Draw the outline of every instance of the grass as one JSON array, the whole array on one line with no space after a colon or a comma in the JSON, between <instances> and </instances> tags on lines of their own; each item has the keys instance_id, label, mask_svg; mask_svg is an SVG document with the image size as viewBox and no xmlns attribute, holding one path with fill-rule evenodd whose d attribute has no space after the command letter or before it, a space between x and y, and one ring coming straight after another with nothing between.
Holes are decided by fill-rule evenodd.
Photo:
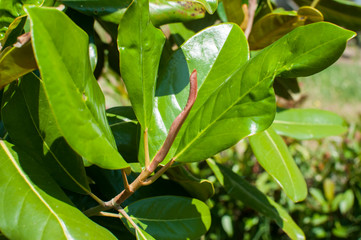
<instances>
[{"instance_id":1,"label":"grass","mask_svg":"<svg viewBox=\"0 0 361 240\"><path fill-rule=\"evenodd\" d=\"M347 48L343 56L334 64L327 69L317 74L304 78L299 78L302 94L306 95L306 99L302 105L303 108L316 108L333 111L344 117L348 121L353 122L358 120L361 113L361 48L357 47L355 43L351 43Z\"/></svg>"}]
</instances>

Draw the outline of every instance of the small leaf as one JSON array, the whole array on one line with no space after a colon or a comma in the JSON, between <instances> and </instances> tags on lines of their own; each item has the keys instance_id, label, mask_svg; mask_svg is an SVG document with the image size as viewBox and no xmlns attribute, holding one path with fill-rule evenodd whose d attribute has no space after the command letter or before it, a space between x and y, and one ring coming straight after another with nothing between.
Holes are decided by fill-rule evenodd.
<instances>
[{"instance_id":1,"label":"small leaf","mask_svg":"<svg viewBox=\"0 0 361 240\"><path fill-rule=\"evenodd\" d=\"M1 159L0 176L0 197L2 200L0 203L0 229L5 235L11 239L54 239L54 235L58 239L116 239L109 231L101 227L93 222L77 209L72 204L59 187L41 166L35 161L16 147L4 141L0 141L0 155Z\"/></svg>"},{"instance_id":2,"label":"small leaf","mask_svg":"<svg viewBox=\"0 0 361 240\"><path fill-rule=\"evenodd\" d=\"M139 240L156 240L146 232L140 228L139 227L136 231L136 239Z\"/></svg>"},{"instance_id":3,"label":"small leaf","mask_svg":"<svg viewBox=\"0 0 361 240\"><path fill-rule=\"evenodd\" d=\"M175 239L173 240L184 239L193 239L198 238L204 234L209 229L211 222L211 216L208 207L202 202L196 199L172 196L161 196L139 200L131 204L124 209L137 225L156 239L162 240ZM122 221L134 232L133 226L122 217Z\"/></svg>"},{"instance_id":4,"label":"small leaf","mask_svg":"<svg viewBox=\"0 0 361 240\"><path fill-rule=\"evenodd\" d=\"M297 27L316 22L323 21L323 17L321 13L316 9L309 7L303 7L298 10L298 12L292 11L274 12L266 15L257 21L252 28L249 38L249 42L251 50L256 50L261 49L269 45Z\"/></svg>"},{"instance_id":5,"label":"small leaf","mask_svg":"<svg viewBox=\"0 0 361 240\"><path fill-rule=\"evenodd\" d=\"M345 214L352 209L354 202L354 195L352 189L348 189L347 191L343 193L343 197L339 204L340 213Z\"/></svg>"},{"instance_id":6,"label":"small leaf","mask_svg":"<svg viewBox=\"0 0 361 240\"><path fill-rule=\"evenodd\" d=\"M287 146L281 137L276 133L272 127L249 138L250 144L258 162L274 179L281 187L292 201L297 202L304 200L307 195L307 186L302 174L293 159L289 151Z\"/></svg>"},{"instance_id":7,"label":"small leaf","mask_svg":"<svg viewBox=\"0 0 361 240\"><path fill-rule=\"evenodd\" d=\"M140 124L144 130L148 128L153 110L154 99L158 67L163 46L165 41L165 37L161 30L154 27L150 22L148 4L148 0L134 0L132 4L127 10L119 25L118 40L118 45L120 56L120 70L128 92L135 113Z\"/></svg>"},{"instance_id":8,"label":"small leaf","mask_svg":"<svg viewBox=\"0 0 361 240\"><path fill-rule=\"evenodd\" d=\"M9 46L13 45L17 40L17 38L22 32L27 19L27 17L25 16L21 16L14 19L14 20L9 26L6 32L5 33L4 38L0 40L0 44L1 48L0 49L4 49Z\"/></svg>"},{"instance_id":9,"label":"small leaf","mask_svg":"<svg viewBox=\"0 0 361 240\"><path fill-rule=\"evenodd\" d=\"M173 167L167 170L166 175L172 180L176 182L189 192L191 196L196 198L202 201L205 201L214 195L215 192L213 184L208 180L203 179L199 179L194 176L182 166L178 166L180 167Z\"/></svg>"},{"instance_id":10,"label":"small leaf","mask_svg":"<svg viewBox=\"0 0 361 240\"><path fill-rule=\"evenodd\" d=\"M302 140L309 139L316 139L323 138L328 136L332 136L339 135L347 131L347 126L345 121L341 117L334 113L327 111L315 109L290 109L276 114L275 120L273 124L274 129L278 134Z\"/></svg>"},{"instance_id":11,"label":"small leaf","mask_svg":"<svg viewBox=\"0 0 361 240\"><path fill-rule=\"evenodd\" d=\"M316 7L319 11L321 11L324 16L325 20L342 26L355 31L361 31L361 5L356 3L352 1L342 0L329 0L325 1L323 0L319 1ZM295 0L296 3L300 5L311 5L312 0Z\"/></svg>"},{"instance_id":12,"label":"small leaf","mask_svg":"<svg viewBox=\"0 0 361 240\"><path fill-rule=\"evenodd\" d=\"M32 22L31 26L34 51L38 63L44 86L45 92L49 100L49 104L53 112L63 136L72 148L89 162L104 168L115 169L126 168L128 165L117 151L115 141L107 121L105 113L105 103L104 96L99 86L94 77L90 66L88 48L88 38L85 32L84 32L62 12L56 9L32 7L25 7Z\"/></svg>"},{"instance_id":13,"label":"small leaf","mask_svg":"<svg viewBox=\"0 0 361 240\"><path fill-rule=\"evenodd\" d=\"M333 201L335 193L335 184L331 179L327 178L323 181L323 184L324 194L327 200L331 203Z\"/></svg>"},{"instance_id":14,"label":"small leaf","mask_svg":"<svg viewBox=\"0 0 361 240\"><path fill-rule=\"evenodd\" d=\"M257 211L274 220L281 229L292 239L305 239L303 231L299 228L293 220L283 208L278 204L271 199L266 196L256 188L250 184L240 176L233 172L229 169L221 165L217 164L211 159L206 159L209 166L215 174L218 180L225 189L229 195L235 199L242 201L243 203Z\"/></svg>"},{"instance_id":15,"label":"small leaf","mask_svg":"<svg viewBox=\"0 0 361 240\"><path fill-rule=\"evenodd\" d=\"M1 89L8 84L20 77L36 69L37 69L37 64L35 60L32 46L30 41L18 48L9 46L0 53L0 89Z\"/></svg>"},{"instance_id":16,"label":"small leaf","mask_svg":"<svg viewBox=\"0 0 361 240\"><path fill-rule=\"evenodd\" d=\"M107 118L114 137L116 142L117 148L120 153L127 162L137 162L137 156L139 141L139 133L140 129L133 110L131 107L115 107L113 108L107 109Z\"/></svg>"}]
</instances>

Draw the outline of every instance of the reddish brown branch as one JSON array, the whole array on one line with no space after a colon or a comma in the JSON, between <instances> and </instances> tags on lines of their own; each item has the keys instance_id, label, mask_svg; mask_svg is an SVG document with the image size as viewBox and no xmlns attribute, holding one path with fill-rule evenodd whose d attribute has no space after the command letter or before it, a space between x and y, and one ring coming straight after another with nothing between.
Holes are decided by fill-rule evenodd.
<instances>
[{"instance_id":1,"label":"reddish brown branch","mask_svg":"<svg viewBox=\"0 0 361 240\"><path fill-rule=\"evenodd\" d=\"M190 88L188 100L184 109L176 118L173 122L170 128L169 132L165 141L161 148L156 155L153 160L140 174L134 181L119 194L111 200L93 208L87 210L83 213L88 216L93 216L98 214L99 212L108 210L112 208L119 209L120 204L122 203L129 197L139 188L142 186L151 184L153 182L161 175L173 164L174 160L172 160L168 163L160 170L151 177L150 176L156 169L160 163L164 160L176 137L180 129L187 117L196 99L197 95L197 72L195 69L190 76Z\"/></svg>"},{"instance_id":2,"label":"reddish brown branch","mask_svg":"<svg viewBox=\"0 0 361 240\"><path fill-rule=\"evenodd\" d=\"M247 40L251 32L254 20L255 14L257 7L257 1L255 0L249 0L249 4L248 11L249 18L248 20L247 27L244 33L245 33Z\"/></svg>"},{"instance_id":3,"label":"reddish brown branch","mask_svg":"<svg viewBox=\"0 0 361 240\"><path fill-rule=\"evenodd\" d=\"M159 164L163 161L170 149L180 129L188 115L196 99L197 95L197 71L195 70L194 69L190 77L190 90L188 100L186 105L182 112L179 114L173 122L171 126L167 137L164 143L161 148L157 153L148 168L148 172L153 172Z\"/></svg>"}]
</instances>

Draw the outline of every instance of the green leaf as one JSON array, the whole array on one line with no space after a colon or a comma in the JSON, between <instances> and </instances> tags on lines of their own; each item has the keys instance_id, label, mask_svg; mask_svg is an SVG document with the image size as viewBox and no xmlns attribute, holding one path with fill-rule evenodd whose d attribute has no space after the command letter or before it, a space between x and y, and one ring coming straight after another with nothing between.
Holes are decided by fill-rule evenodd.
<instances>
[{"instance_id":1,"label":"green leaf","mask_svg":"<svg viewBox=\"0 0 361 240\"><path fill-rule=\"evenodd\" d=\"M302 140L307 139L316 139L323 138L328 136L332 136L339 135L347 131L347 126L345 121L341 117L334 113L327 111L315 109L290 109L276 114L275 120L273 124L274 129L278 134Z\"/></svg>"},{"instance_id":2,"label":"green leaf","mask_svg":"<svg viewBox=\"0 0 361 240\"><path fill-rule=\"evenodd\" d=\"M343 197L339 204L339 208L341 213L344 214L351 210L354 204L354 194L352 190L353 189L348 189L347 191L343 193Z\"/></svg>"},{"instance_id":3,"label":"green leaf","mask_svg":"<svg viewBox=\"0 0 361 240\"><path fill-rule=\"evenodd\" d=\"M243 0L223 0L223 4L224 8L227 18L228 21L241 25L243 22L245 18L245 15L243 7Z\"/></svg>"},{"instance_id":4,"label":"green leaf","mask_svg":"<svg viewBox=\"0 0 361 240\"><path fill-rule=\"evenodd\" d=\"M150 18L152 23L156 26L174 22L181 22L203 18L205 15L205 11L213 15L218 5L218 0L200 0L178 1L156 0L150 0L149 3ZM114 0L95 0L91 1L85 0L62 0L61 2L68 6L77 10L87 15L98 17L102 20L119 24L125 13L132 1L128 0L112 1Z\"/></svg>"},{"instance_id":5,"label":"green leaf","mask_svg":"<svg viewBox=\"0 0 361 240\"><path fill-rule=\"evenodd\" d=\"M105 113L105 103L104 96L92 73L89 60L88 49L88 36L78 27L63 13L56 9L32 7L27 7L26 10L32 22L31 26L34 51L39 67L46 94L60 130L65 139L73 149L88 161L101 167L112 169L125 168L129 166L117 152L115 141L107 121Z\"/></svg>"},{"instance_id":6,"label":"green leaf","mask_svg":"<svg viewBox=\"0 0 361 240\"><path fill-rule=\"evenodd\" d=\"M157 29L150 23L148 5L148 0L135 0L126 12L119 25L118 41L118 45L120 56L120 70L128 92L135 113L140 124L144 130L148 128L150 120L152 115L158 67L163 46L165 41L165 37L161 30Z\"/></svg>"},{"instance_id":7,"label":"green leaf","mask_svg":"<svg viewBox=\"0 0 361 240\"><path fill-rule=\"evenodd\" d=\"M176 240L181 239L194 239L199 237L206 233L211 224L211 217L209 209L206 204L196 199L173 196L161 196L139 200L131 204L124 209L137 225L156 239L172 239ZM122 221L129 227L131 231L134 231L133 226L122 217Z\"/></svg>"},{"instance_id":8,"label":"green leaf","mask_svg":"<svg viewBox=\"0 0 361 240\"><path fill-rule=\"evenodd\" d=\"M205 201L214 195L215 192L213 184L208 180L203 179L199 179L194 176L182 166L178 166L180 167L175 167L168 169L166 173L169 178L170 179L178 183L185 189L189 192L191 196L196 198L202 201Z\"/></svg>"},{"instance_id":9,"label":"green leaf","mask_svg":"<svg viewBox=\"0 0 361 240\"><path fill-rule=\"evenodd\" d=\"M204 101L197 99L193 108L179 134L181 138L175 157L177 161L186 162L203 160L233 145L243 138L264 130L270 126L273 120L275 112L275 98L272 86L274 78L277 76L289 78L310 75L320 71L336 61L342 53L348 40L354 36L353 32L341 28L332 24L321 22L299 27L259 53L240 68L231 74L220 78L222 84L207 89L208 98ZM209 83L207 78L203 85ZM223 70L227 69L222 64Z\"/></svg>"},{"instance_id":10,"label":"green leaf","mask_svg":"<svg viewBox=\"0 0 361 240\"><path fill-rule=\"evenodd\" d=\"M317 9L321 11L324 16L325 20L345 27L352 30L357 31L361 31L361 5L356 3L352 1L342 0L320 0L316 6ZM310 5L312 2L312 0L295 0L296 3L300 5Z\"/></svg>"},{"instance_id":11,"label":"green leaf","mask_svg":"<svg viewBox=\"0 0 361 240\"><path fill-rule=\"evenodd\" d=\"M252 28L249 38L249 42L251 50L256 50L261 49L269 45L297 27L316 22L323 21L323 17L321 13L316 9L309 7L302 7L297 12L293 11L275 12L266 15L257 21Z\"/></svg>"},{"instance_id":12,"label":"green leaf","mask_svg":"<svg viewBox=\"0 0 361 240\"><path fill-rule=\"evenodd\" d=\"M300 89L298 83L297 78L275 78L273 86L275 91L275 94L284 98L288 100L293 100L292 93L299 93L300 91Z\"/></svg>"},{"instance_id":13,"label":"green leaf","mask_svg":"<svg viewBox=\"0 0 361 240\"><path fill-rule=\"evenodd\" d=\"M1 89L8 84L20 77L36 69L37 69L37 64L35 60L32 46L30 41L19 47L13 47L9 46L1 51L0 56L0 89Z\"/></svg>"},{"instance_id":14,"label":"green leaf","mask_svg":"<svg viewBox=\"0 0 361 240\"><path fill-rule=\"evenodd\" d=\"M268 172L281 187L292 201L296 202L304 200L307 195L307 186L302 174L293 159L289 151L287 146L281 137L276 133L272 127L249 138L249 142L256 157L261 166Z\"/></svg>"},{"instance_id":15,"label":"green leaf","mask_svg":"<svg viewBox=\"0 0 361 240\"><path fill-rule=\"evenodd\" d=\"M0 229L9 239L54 239L54 235L58 239L116 239L110 232L91 221L85 215L72 205L70 201L47 173L37 162L12 145L4 141L0 141L0 155L1 159L0 176L0 197L2 200L0 203Z\"/></svg>"},{"instance_id":16,"label":"green leaf","mask_svg":"<svg viewBox=\"0 0 361 240\"><path fill-rule=\"evenodd\" d=\"M45 167L54 179L63 187L70 190L81 193L88 193L90 192L83 164L82 158L73 151L62 136L57 124L57 122L52 112L42 84L38 78L32 73L22 77L20 83L15 82L6 89L3 96L2 117L5 127L13 143L25 151L35 159L40 160L40 164Z\"/></svg>"},{"instance_id":17,"label":"green leaf","mask_svg":"<svg viewBox=\"0 0 361 240\"><path fill-rule=\"evenodd\" d=\"M228 193L232 197L243 202L243 203L270 218L274 220L281 229L292 239L305 239L304 233L296 224L293 220L283 208L278 204L271 199L267 197L261 192L256 188L250 184L240 176L233 172L229 169L221 165L217 164L211 159L207 159L207 163L215 174L218 180Z\"/></svg>"},{"instance_id":18,"label":"green leaf","mask_svg":"<svg viewBox=\"0 0 361 240\"><path fill-rule=\"evenodd\" d=\"M149 130L149 142L150 156L152 158L162 145L166 137L173 120L178 116L186 104L189 92L189 76L193 69L197 69L198 91L197 99L192 111L202 106L212 92L212 90L217 88L234 71L247 61L248 57L248 52L247 41L239 27L233 24L222 24L220 25L211 27L204 30L195 35L185 43L182 46L171 58L167 67L163 69L158 80L156 95L154 112ZM168 156L168 160L173 156L179 143L179 138L177 138ZM178 135L181 136L182 128ZM139 159L145 159L140 156Z\"/></svg>"},{"instance_id":19,"label":"green leaf","mask_svg":"<svg viewBox=\"0 0 361 240\"><path fill-rule=\"evenodd\" d=\"M107 117L108 121L116 142L117 148L120 153L124 158L128 162L137 162L137 156L139 140L139 133L140 129L133 110L131 107L116 107L107 109Z\"/></svg>"},{"instance_id":20,"label":"green leaf","mask_svg":"<svg viewBox=\"0 0 361 240\"><path fill-rule=\"evenodd\" d=\"M4 38L0 40L1 49L4 49L9 46L15 43L16 43L17 39L18 36L21 35L22 32L27 19L27 17L25 16L21 16L14 19L14 20L9 26L6 32L5 33Z\"/></svg>"}]
</instances>

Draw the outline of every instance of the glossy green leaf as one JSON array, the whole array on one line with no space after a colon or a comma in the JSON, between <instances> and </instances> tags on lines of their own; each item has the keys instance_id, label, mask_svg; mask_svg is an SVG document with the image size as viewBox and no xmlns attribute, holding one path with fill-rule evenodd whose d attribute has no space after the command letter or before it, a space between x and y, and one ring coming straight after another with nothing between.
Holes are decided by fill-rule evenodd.
<instances>
[{"instance_id":1,"label":"glossy green leaf","mask_svg":"<svg viewBox=\"0 0 361 240\"><path fill-rule=\"evenodd\" d=\"M178 183L179 184L190 193L192 197L199 199L202 201L205 201L214 195L215 192L213 184L209 180L203 179L199 179L194 176L182 166L178 166L180 167L175 167L168 169L166 173L170 180L172 180Z\"/></svg>"},{"instance_id":2,"label":"glossy green leaf","mask_svg":"<svg viewBox=\"0 0 361 240\"><path fill-rule=\"evenodd\" d=\"M116 148L115 141L107 121L105 113L105 103L103 94L92 73L89 60L88 49L88 39L86 34L78 27L62 12L56 9L32 7L26 7L27 11L32 23L31 27L34 51L39 67L46 94L60 130L66 140L73 149L88 161L101 167L112 169L126 168L128 165L119 154Z\"/></svg>"},{"instance_id":3,"label":"glossy green leaf","mask_svg":"<svg viewBox=\"0 0 361 240\"><path fill-rule=\"evenodd\" d=\"M83 164L82 158L71 149L63 137L57 125L57 122L51 110L47 97L44 92L44 88L40 80L32 73L22 77L20 83L15 82L6 89L3 96L2 117L5 127L14 144L22 149L35 159L40 160L40 164L45 167L55 180L64 188L81 193L88 193L90 192Z\"/></svg>"},{"instance_id":4,"label":"glossy green leaf","mask_svg":"<svg viewBox=\"0 0 361 240\"><path fill-rule=\"evenodd\" d=\"M275 112L275 98L272 86L274 78L277 76L289 78L310 75L320 71L332 64L339 58L345 48L347 40L353 37L354 33L329 23L316 23L297 28L261 52L228 77L221 78L223 83L215 88L207 88L208 99L204 102L197 100L185 123L184 132L180 131L181 139L175 157L176 161L197 161L205 159L233 145L241 139L248 136L264 130L270 126L273 120Z\"/></svg>"},{"instance_id":5,"label":"glossy green leaf","mask_svg":"<svg viewBox=\"0 0 361 240\"><path fill-rule=\"evenodd\" d=\"M205 11L213 15L218 5L218 0L196 0L184 1L150 0L149 3L150 18L153 24L156 26L174 22L181 22L203 18L205 15ZM133 1L127 0L114 1L112 0L97 0L93 1L81 0L62 0L61 2L68 6L77 10L87 15L98 17L102 20L119 24L125 13L127 8L131 3Z\"/></svg>"},{"instance_id":6,"label":"glossy green leaf","mask_svg":"<svg viewBox=\"0 0 361 240\"><path fill-rule=\"evenodd\" d=\"M320 0L316 6L317 9L321 11L324 16L325 20L345 27L352 30L357 31L361 31L361 5L356 3L352 1L342 0ZM310 5L312 2L312 0L295 0L296 3L302 6L305 5Z\"/></svg>"},{"instance_id":7,"label":"glossy green leaf","mask_svg":"<svg viewBox=\"0 0 361 240\"><path fill-rule=\"evenodd\" d=\"M175 239L173 240L188 239L196 239L203 235L209 228L211 224L211 217L209 209L206 204L196 199L173 196L162 196L139 200L129 205L124 209L137 225L156 239L162 240ZM123 218L121 219L133 232L134 230L130 223Z\"/></svg>"},{"instance_id":8,"label":"glossy green leaf","mask_svg":"<svg viewBox=\"0 0 361 240\"><path fill-rule=\"evenodd\" d=\"M292 239L305 239L304 233L296 224L293 220L283 208L278 204L271 199L266 196L256 188L249 183L240 176L235 173L229 169L219 164L216 164L212 159L206 159L209 166L215 174L218 180L228 193L232 197L243 202L243 203L270 218L274 220L281 229Z\"/></svg>"},{"instance_id":9,"label":"glossy green leaf","mask_svg":"<svg viewBox=\"0 0 361 240\"><path fill-rule=\"evenodd\" d=\"M30 41L19 47L12 47L10 46L2 50L0 54L0 90L5 86L11 82L24 75L37 69L37 64L34 58L33 48Z\"/></svg>"},{"instance_id":10,"label":"glossy green leaf","mask_svg":"<svg viewBox=\"0 0 361 240\"><path fill-rule=\"evenodd\" d=\"M137 162L137 156L139 140L139 133L140 129L139 129L137 120L133 110L131 107L115 107L113 108L107 109L107 117L108 121L116 142L117 148L120 153L127 162Z\"/></svg>"},{"instance_id":11,"label":"glossy green leaf","mask_svg":"<svg viewBox=\"0 0 361 240\"><path fill-rule=\"evenodd\" d=\"M59 239L116 239L109 231L101 227L90 220L81 212L76 208L72 204L59 187L41 166L34 160L14 146L4 141L0 141L0 197L2 200L0 203L0 229L9 239L22 239L26 240L43 239Z\"/></svg>"},{"instance_id":12,"label":"glossy green leaf","mask_svg":"<svg viewBox=\"0 0 361 240\"><path fill-rule=\"evenodd\" d=\"M269 45L274 42L280 38L284 35L296 28L303 25L316 22L323 21L323 17L321 13L316 9L309 7L303 7L298 10L298 12L293 11L277 12L271 13L266 15L257 21L252 28L249 38L249 42L251 50L256 50L261 49Z\"/></svg>"},{"instance_id":13,"label":"glossy green leaf","mask_svg":"<svg viewBox=\"0 0 361 240\"><path fill-rule=\"evenodd\" d=\"M5 33L4 38L0 40L0 49L4 49L9 46L10 46L15 43L16 43L17 39L18 36L21 35L22 32L27 18L26 16L21 16L14 19L14 20L9 26L6 32Z\"/></svg>"},{"instance_id":14,"label":"glossy green leaf","mask_svg":"<svg viewBox=\"0 0 361 240\"><path fill-rule=\"evenodd\" d=\"M276 133L272 127L249 138L249 142L256 157L261 166L267 171L282 188L290 199L295 202L301 201L305 199L307 195L307 186L302 174L293 159L289 151L287 146L281 137Z\"/></svg>"},{"instance_id":15,"label":"glossy green leaf","mask_svg":"<svg viewBox=\"0 0 361 240\"><path fill-rule=\"evenodd\" d=\"M273 126L276 132L281 135L288 136L293 138L302 140L307 139L316 139L323 138L329 136L339 135L347 131L347 126L345 121L341 117L334 113L327 111L315 109L292 109L284 111L277 113Z\"/></svg>"},{"instance_id":16,"label":"glossy green leaf","mask_svg":"<svg viewBox=\"0 0 361 240\"><path fill-rule=\"evenodd\" d=\"M197 100L192 111L202 106L214 89L215 89L234 71L247 61L248 55L247 41L239 27L233 24L221 24L221 25L210 27L200 32L187 41L171 58L167 67L163 69L158 80L158 85L156 93L155 108L149 132L149 144L151 159L160 148L164 141L171 125L176 116L181 112L185 105L189 94L189 74L195 69L197 70L198 90ZM167 157L172 157L179 142L178 137L173 145L173 147ZM179 134L181 136L182 129ZM143 160L143 157L138 158Z\"/></svg>"},{"instance_id":17,"label":"glossy green leaf","mask_svg":"<svg viewBox=\"0 0 361 240\"><path fill-rule=\"evenodd\" d=\"M150 23L148 5L148 0L135 0L126 12L119 25L118 41L118 45L120 56L120 70L128 92L135 113L139 122L143 129L147 129L152 115L158 67L165 37L161 30L157 29Z\"/></svg>"}]
</instances>

